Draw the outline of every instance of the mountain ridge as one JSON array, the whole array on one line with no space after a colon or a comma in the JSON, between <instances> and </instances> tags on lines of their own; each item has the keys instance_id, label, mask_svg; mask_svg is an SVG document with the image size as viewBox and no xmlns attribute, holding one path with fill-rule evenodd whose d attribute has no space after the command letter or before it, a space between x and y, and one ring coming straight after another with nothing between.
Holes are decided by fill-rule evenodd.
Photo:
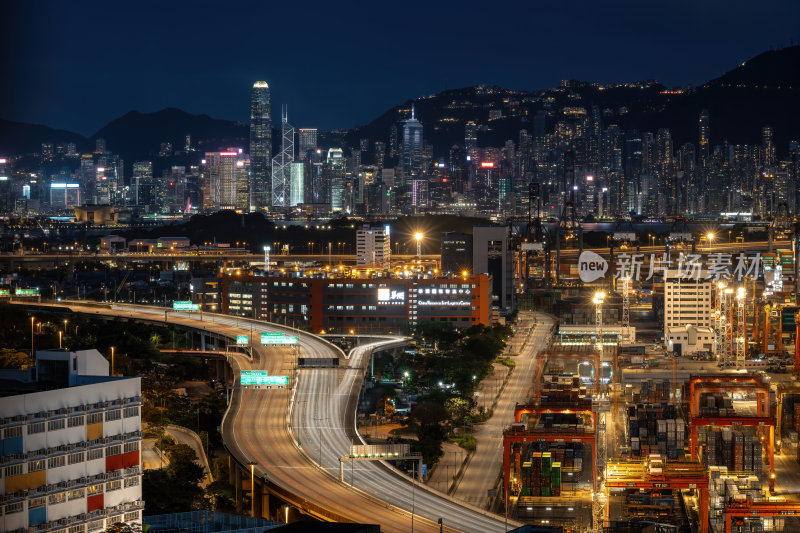
<instances>
[{"instance_id":1,"label":"mountain ridge","mask_svg":"<svg viewBox=\"0 0 800 533\"><path fill-rule=\"evenodd\" d=\"M621 128L655 132L658 128L670 128L676 147L686 142L697 142L697 117L701 109L708 109L711 116L712 144L728 139L732 144L758 144L762 126L772 125L779 154L785 151L788 139L800 136L791 117L800 115L800 45L761 53L696 88L669 91L662 85L654 83L639 87L634 83L600 88L595 84L575 80L568 89L562 87L531 91L482 86L447 89L437 94L408 100L390 108L367 124L350 128L343 138L337 134L320 132L320 140L345 144L344 148L357 146L361 138L369 138L371 149L378 140L388 142L390 127L406 118L413 103L425 129L425 138L434 145L436 154L443 157L452 144L463 144L464 125L471 120L484 127L478 138L479 146L502 146L507 139L517 142L520 128L532 131L535 112L550 107L547 125L549 131L558 118L554 112L568 105L589 108L592 104L615 111L604 119L605 126L616 122ZM193 115L174 106L152 112L130 111L114 119L89 137L65 130L0 119L0 150L9 154L38 152L43 142L75 142L82 151L91 151L96 138L104 138L110 151L121 154L126 160L156 157L162 142L171 142L174 150L183 150L185 134L191 134L193 147L199 151L212 151L229 146L248 147L249 141L248 126L240 122L214 118L206 114ZM504 110L506 100L519 101L524 113L509 117ZM490 121L488 116L491 109L502 111L503 116ZM273 127L273 140L276 146L280 139L279 129Z\"/></svg>"}]
</instances>

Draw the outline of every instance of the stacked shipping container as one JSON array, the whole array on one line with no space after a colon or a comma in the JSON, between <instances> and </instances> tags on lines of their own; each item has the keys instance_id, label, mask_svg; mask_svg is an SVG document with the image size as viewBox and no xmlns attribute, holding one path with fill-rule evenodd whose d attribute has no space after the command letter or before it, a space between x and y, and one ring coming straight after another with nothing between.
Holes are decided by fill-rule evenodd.
<instances>
[{"instance_id":1,"label":"stacked shipping container","mask_svg":"<svg viewBox=\"0 0 800 533\"><path fill-rule=\"evenodd\" d=\"M591 401L591 394L583 384L578 376L564 373L560 368L556 367L556 369L543 376L543 383L540 397L542 405L555 404L568 404L576 406L581 405L590 405Z\"/></svg>"},{"instance_id":2,"label":"stacked shipping container","mask_svg":"<svg viewBox=\"0 0 800 533\"><path fill-rule=\"evenodd\" d=\"M704 432L706 445L703 454L703 460L707 465L722 466L733 472L745 472L752 473L759 477L763 474L762 444L750 428L733 429L729 428L701 428L700 436L702 442L702 436Z\"/></svg>"},{"instance_id":3,"label":"stacked shipping container","mask_svg":"<svg viewBox=\"0 0 800 533\"><path fill-rule=\"evenodd\" d=\"M566 443L562 442L554 443L538 442L531 445L527 461L522 462L520 470L520 496L560 496L562 490L574 491L579 489L579 479L583 464L583 443Z\"/></svg>"},{"instance_id":4,"label":"stacked shipping container","mask_svg":"<svg viewBox=\"0 0 800 533\"><path fill-rule=\"evenodd\" d=\"M678 460L684 457L686 434L684 420L678 417L675 407L669 404L656 404L650 405L639 404L628 407L628 429L630 441L630 452L633 457L645 457L651 454L658 453L670 460Z\"/></svg>"}]
</instances>

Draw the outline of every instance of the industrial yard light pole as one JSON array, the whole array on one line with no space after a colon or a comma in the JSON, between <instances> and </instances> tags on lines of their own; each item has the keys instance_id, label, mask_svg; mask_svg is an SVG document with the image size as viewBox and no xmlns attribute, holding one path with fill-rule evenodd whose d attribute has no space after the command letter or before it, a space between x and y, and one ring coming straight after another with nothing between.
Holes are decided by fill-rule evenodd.
<instances>
[{"instance_id":1,"label":"industrial yard light pole","mask_svg":"<svg viewBox=\"0 0 800 533\"><path fill-rule=\"evenodd\" d=\"M601 352L602 357L602 352L602 307L606 294L604 291L597 291L594 295L592 302L595 306L595 311L596 333L598 337L597 347Z\"/></svg>"},{"instance_id":2,"label":"industrial yard light pole","mask_svg":"<svg viewBox=\"0 0 800 533\"><path fill-rule=\"evenodd\" d=\"M712 232L710 232L706 235L709 246L709 250L711 246L712 245L715 238L715 234Z\"/></svg>"},{"instance_id":3,"label":"industrial yard light pole","mask_svg":"<svg viewBox=\"0 0 800 533\"><path fill-rule=\"evenodd\" d=\"M421 241L422 241L424 237L423 233L419 232L414 233L414 237L416 241L416 254L418 259L420 258L421 254Z\"/></svg>"}]
</instances>

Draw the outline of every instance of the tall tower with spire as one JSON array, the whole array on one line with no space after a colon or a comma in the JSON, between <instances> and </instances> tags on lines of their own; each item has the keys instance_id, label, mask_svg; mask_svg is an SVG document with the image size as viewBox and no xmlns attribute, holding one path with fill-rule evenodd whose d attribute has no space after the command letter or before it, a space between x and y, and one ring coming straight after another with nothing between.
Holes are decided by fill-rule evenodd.
<instances>
[{"instance_id":1,"label":"tall tower with spire","mask_svg":"<svg viewBox=\"0 0 800 533\"><path fill-rule=\"evenodd\" d=\"M249 187L249 206L251 211L267 205L269 201L269 192L270 163L272 146L272 129L270 99L270 90L266 81L256 81L253 86L251 96L250 121L250 164Z\"/></svg>"},{"instance_id":2,"label":"tall tower with spire","mask_svg":"<svg viewBox=\"0 0 800 533\"><path fill-rule=\"evenodd\" d=\"M421 176L422 172L423 124L415 117L415 107L412 103L411 116L405 123L403 127L403 134L402 157L403 178L405 185L410 185L416 177Z\"/></svg>"},{"instance_id":3,"label":"tall tower with spire","mask_svg":"<svg viewBox=\"0 0 800 533\"><path fill-rule=\"evenodd\" d=\"M291 164L294 160L294 128L288 122L288 106L283 106L282 111L282 139L281 150L272 160L272 201L271 205L274 207L286 207L290 205L289 199L291 172Z\"/></svg>"}]
</instances>

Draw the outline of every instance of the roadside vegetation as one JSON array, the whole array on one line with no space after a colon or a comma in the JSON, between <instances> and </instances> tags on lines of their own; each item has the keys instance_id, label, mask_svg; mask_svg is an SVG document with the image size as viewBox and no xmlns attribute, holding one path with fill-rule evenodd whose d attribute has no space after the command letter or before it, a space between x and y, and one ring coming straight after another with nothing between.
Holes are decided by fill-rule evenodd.
<instances>
[{"instance_id":1,"label":"roadside vegetation","mask_svg":"<svg viewBox=\"0 0 800 533\"><path fill-rule=\"evenodd\" d=\"M429 322L419 324L409 349L397 356L383 354L376 356L375 365L376 380L383 380L387 385L376 382L378 402L377 415L400 422L403 426L391 433L397 437L412 435L416 437L414 445L422 455L429 468L442 457L442 442L449 440L469 451L475 451L475 440L471 433L472 425L485 420L491 414L482 406L478 406L474 396L480 382L491 373L493 364L503 352L507 340L513 332L511 325L475 326L460 332L447 323ZM395 413L395 407L401 398L414 404L407 417ZM504 357L499 361L513 369L514 361ZM402 383L402 393L398 395L395 383Z\"/></svg>"}]
</instances>

